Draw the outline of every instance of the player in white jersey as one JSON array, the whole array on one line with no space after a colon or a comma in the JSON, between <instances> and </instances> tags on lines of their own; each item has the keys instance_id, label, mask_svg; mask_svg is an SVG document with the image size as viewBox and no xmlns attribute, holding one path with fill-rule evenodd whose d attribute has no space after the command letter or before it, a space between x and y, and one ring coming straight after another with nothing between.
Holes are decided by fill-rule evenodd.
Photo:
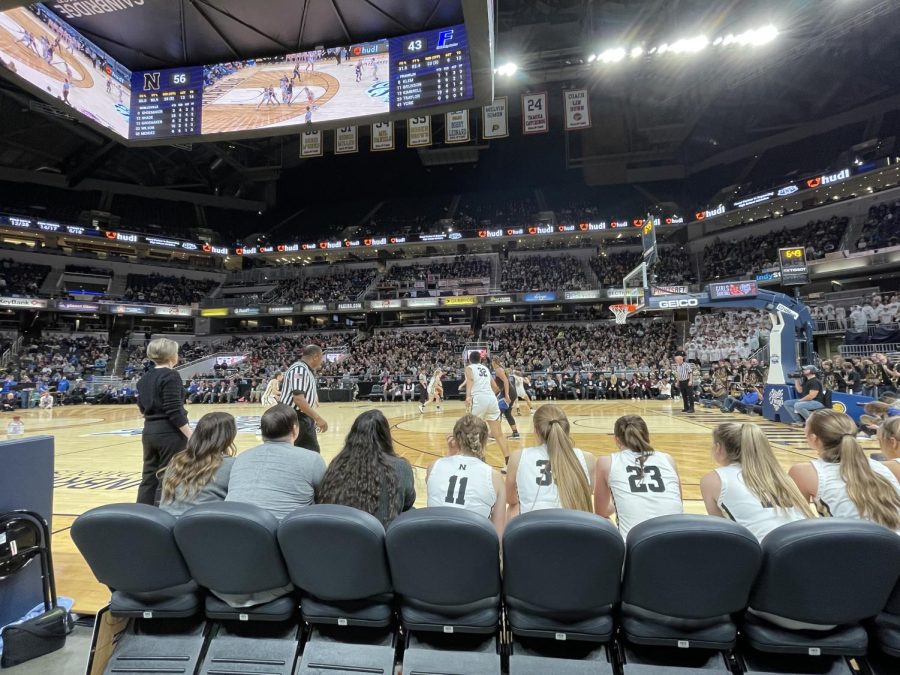
<instances>
[{"instance_id":1,"label":"player in white jersey","mask_svg":"<svg viewBox=\"0 0 900 675\"><path fill-rule=\"evenodd\" d=\"M427 399L419 405L419 412L424 413L427 405L432 402L436 402L436 408L437 412L441 412L441 403L443 396L443 386L441 382L442 370L437 368L428 382L426 388Z\"/></svg>"},{"instance_id":2,"label":"player in white jersey","mask_svg":"<svg viewBox=\"0 0 900 675\"><path fill-rule=\"evenodd\" d=\"M807 442L818 455L817 459L792 466L789 474L805 497L812 501L821 515L874 521L900 533L900 482L885 465L867 457L856 437L857 425L849 416L831 409L819 409L810 414L805 427Z\"/></svg>"},{"instance_id":3,"label":"player in white jersey","mask_svg":"<svg viewBox=\"0 0 900 675\"><path fill-rule=\"evenodd\" d=\"M448 506L465 509L491 519L500 535L505 522L505 484L499 472L484 461L485 448L488 440L488 427L484 421L470 414L466 414L455 423L452 434L447 437L448 447L447 456L436 460L429 468L426 475L427 495L427 507Z\"/></svg>"},{"instance_id":4,"label":"player in white jersey","mask_svg":"<svg viewBox=\"0 0 900 675\"><path fill-rule=\"evenodd\" d=\"M899 481L900 479L900 416L896 416L888 419L878 428L877 436L882 454L885 458L884 463Z\"/></svg>"},{"instance_id":5,"label":"player in white jersey","mask_svg":"<svg viewBox=\"0 0 900 675\"><path fill-rule=\"evenodd\" d=\"M281 396L281 383L284 376L282 372L277 372L270 381L269 381L261 399L262 404L270 407L280 402Z\"/></svg>"},{"instance_id":6,"label":"player in white jersey","mask_svg":"<svg viewBox=\"0 0 900 675\"><path fill-rule=\"evenodd\" d=\"M569 421L560 407L553 404L546 404L539 407L534 417L534 431L542 445L515 451L510 457L506 489L508 507L507 520L520 513L551 508L562 508L592 512L590 477L594 472L595 458L574 447L569 434Z\"/></svg>"},{"instance_id":7,"label":"player in white jersey","mask_svg":"<svg viewBox=\"0 0 900 675\"><path fill-rule=\"evenodd\" d=\"M520 402L524 400L528 408L530 414L534 415L535 409L525 387L530 385L530 379L520 370L514 370L516 394L516 416L520 415Z\"/></svg>"},{"instance_id":8,"label":"player in white jersey","mask_svg":"<svg viewBox=\"0 0 900 675\"><path fill-rule=\"evenodd\" d=\"M481 363L481 353L474 350L470 354L469 359L470 363L465 367L465 381L462 386L466 392L465 405L468 412L484 420L488 425L491 435L499 445L506 464L509 460L508 444L500 426L500 419L501 415L497 399L498 389L488 368Z\"/></svg>"},{"instance_id":9,"label":"player in white jersey","mask_svg":"<svg viewBox=\"0 0 900 675\"><path fill-rule=\"evenodd\" d=\"M674 459L666 453L655 451L650 444L650 435L645 421L638 415L628 415L618 418L613 428L615 441L620 450L609 457L601 457L597 463L594 493L594 509L597 514L608 518L616 512L618 528L624 539L632 527L651 518L667 515L683 513L681 484Z\"/></svg>"},{"instance_id":10,"label":"player in white jersey","mask_svg":"<svg viewBox=\"0 0 900 675\"><path fill-rule=\"evenodd\" d=\"M717 426L713 431L712 457L719 467L701 479L700 486L707 512L711 515L728 518L746 527L761 541L770 532L781 525L810 517L809 504L780 466L761 428L753 424L724 423Z\"/></svg>"}]
</instances>

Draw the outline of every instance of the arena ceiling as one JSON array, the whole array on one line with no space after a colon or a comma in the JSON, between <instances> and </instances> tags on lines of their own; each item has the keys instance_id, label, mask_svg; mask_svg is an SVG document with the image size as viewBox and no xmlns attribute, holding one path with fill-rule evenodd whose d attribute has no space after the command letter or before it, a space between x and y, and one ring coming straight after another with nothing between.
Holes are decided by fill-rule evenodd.
<instances>
[{"instance_id":1,"label":"arena ceiling","mask_svg":"<svg viewBox=\"0 0 900 675\"><path fill-rule=\"evenodd\" d=\"M851 122L862 122L869 136L885 135L887 114L900 108L900 3L889 0L543 0L495 0L497 61L514 60L521 68L514 78L496 80L497 91L515 96L525 89L564 87L589 82L595 125L566 150L569 167L580 167L588 184L641 184L682 179L729 164L752 166L753 158L770 147L819 134ZM0 180L24 181L184 201L250 211L274 206L277 182L326 165L298 159L296 138L284 137L262 140L127 150L4 81L0 85ZM259 4L237 0L147 0L126 10L70 20L81 30L132 68L218 61L402 33L459 21L460 0L267 0L264 13ZM606 45L649 44L699 32L711 35L768 24L779 26L779 40L758 53L736 52L726 58L663 59L613 68L587 63L589 53ZM143 12L154 12L164 30L152 29L137 17ZM340 161L370 164L376 159L364 152ZM23 3L0 0L0 8Z\"/></svg>"}]
</instances>

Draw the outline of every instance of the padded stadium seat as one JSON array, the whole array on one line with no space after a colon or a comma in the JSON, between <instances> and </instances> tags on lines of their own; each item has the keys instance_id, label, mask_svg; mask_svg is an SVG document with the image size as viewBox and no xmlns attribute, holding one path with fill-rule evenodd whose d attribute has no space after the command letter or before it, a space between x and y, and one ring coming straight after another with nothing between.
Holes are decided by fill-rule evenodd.
<instances>
[{"instance_id":1,"label":"padded stadium seat","mask_svg":"<svg viewBox=\"0 0 900 675\"><path fill-rule=\"evenodd\" d=\"M622 626L626 641L639 645L726 650L735 646L737 628L730 615L744 609L761 561L761 552L756 538L745 528L725 519L682 514L654 518L634 527L628 534L622 598Z\"/></svg>"},{"instance_id":2,"label":"padded stadium seat","mask_svg":"<svg viewBox=\"0 0 900 675\"><path fill-rule=\"evenodd\" d=\"M614 627L613 611L619 600L621 573L625 550L621 535L607 519L592 514L562 509L548 509L520 515L510 522L503 535L504 569L503 587L510 628L515 636L605 642L611 639ZM586 565L583 572L576 573L571 568L572 561L580 561ZM556 572L569 569L571 573L561 574Z\"/></svg>"},{"instance_id":3,"label":"padded stadium seat","mask_svg":"<svg viewBox=\"0 0 900 675\"><path fill-rule=\"evenodd\" d=\"M298 509L283 520L278 528L278 539L291 580L302 592L302 616L307 623L356 626L383 627L391 624L393 593L385 549L385 534L383 526L374 516L347 506L324 504Z\"/></svg>"},{"instance_id":4,"label":"padded stadium seat","mask_svg":"<svg viewBox=\"0 0 900 675\"><path fill-rule=\"evenodd\" d=\"M448 507L432 507L403 513L387 529L386 544L394 589L398 597L401 622L407 631L402 669L403 673L430 672L452 672L456 675L488 675L500 673L499 636L501 589L498 535L490 520L465 510Z\"/></svg>"},{"instance_id":5,"label":"padded stadium seat","mask_svg":"<svg viewBox=\"0 0 900 675\"><path fill-rule=\"evenodd\" d=\"M394 626L393 591L385 548L385 530L373 515L347 506L324 504L300 508L285 518L279 525L278 538L291 580L302 592L301 608L303 619L313 627L304 648L299 674L317 673L322 671L392 673L394 668L396 641Z\"/></svg>"},{"instance_id":6,"label":"padded stadium seat","mask_svg":"<svg viewBox=\"0 0 900 675\"><path fill-rule=\"evenodd\" d=\"M432 507L402 513L388 528L386 542L394 587L400 598L399 606L403 626L416 631L478 633L491 634L499 627L501 588L499 558L499 542L496 530L488 519L464 510L450 507Z\"/></svg>"},{"instance_id":7,"label":"padded stadium seat","mask_svg":"<svg viewBox=\"0 0 900 675\"><path fill-rule=\"evenodd\" d=\"M371 390L367 397L370 400L380 400L383 396L384 392L384 388L382 384L373 385Z\"/></svg>"},{"instance_id":8,"label":"padded stadium seat","mask_svg":"<svg viewBox=\"0 0 900 675\"><path fill-rule=\"evenodd\" d=\"M142 504L112 504L91 509L76 519L71 530L72 539L90 567L96 578L111 589L110 611L116 616L147 618L183 618L197 615L200 609L201 592L191 575L177 546L173 533L176 521L174 517L156 507Z\"/></svg>"},{"instance_id":9,"label":"padded stadium seat","mask_svg":"<svg viewBox=\"0 0 900 675\"><path fill-rule=\"evenodd\" d=\"M278 521L271 513L253 505L234 502L220 502L195 506L180 517L175 526L175 538L194 579L204 587L221 594L240 595L260 593L287 586L290 582L277 542ZM271 601L248 607L234 608L215 596L208 596L206 604L206 615L212 619L223 620L284 621L290 619L296 607L296 602L289 593Z\"/></svg>"},{"instance_id":10,"label":"padded stadium seat","mask_svg":"<svg viewBox=\"0 0 900 675\"><path fill-rule=\"evenodd\" d=\"M879 614L874 623L878 644L882 651L892 657L900 658L900 581L898 581L883 611ZM895 566L900 568L900 559L898 559Z\"/></svg>"},{"instance_id":11,"label":"padded stadium seat","mask_svg":"<svg viewBox=\"0 0 900 675\"><path fill-rule=\"evenodd\" d=\"M867 650L867 635L860 622L875 616L883 609L900 576L900 537L886 528L871 522L851 519L821 518L791 523L774 530L763 541L763 567L750 598L744 630L749 645L760 652L776 654L808 654L818 656L863 656ZM786 622L798 622L822 627L814 630L783 627Z\"/></svg>"}]
</instances>

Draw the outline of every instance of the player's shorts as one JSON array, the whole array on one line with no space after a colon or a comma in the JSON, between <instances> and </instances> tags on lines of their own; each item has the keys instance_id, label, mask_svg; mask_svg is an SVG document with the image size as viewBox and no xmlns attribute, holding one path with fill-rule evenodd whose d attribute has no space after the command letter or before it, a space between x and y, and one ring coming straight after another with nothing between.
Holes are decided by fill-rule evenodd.
<instances>
[{"instance_id":1,"label":"player's shorts","mask_svg":"<svg viewBox=\"0 0 900 675\"><path fill-rule=\"evenodd\" d=\"M486 421L496 421L500 419L501 415L497 399L491 395L478 395L473 397L471 414Z\"/></svg>"},{"instance_id":2,"label":"player's shorts","mask_svg":"<svg viewBox=\"0 0 900 675\"><path fill-rule=\"evenodd\" d=\"M515 388L516 392L516 397L524 399L526 395L525 389L524 386L517 385Z\"/></svg>"}]
</instances>

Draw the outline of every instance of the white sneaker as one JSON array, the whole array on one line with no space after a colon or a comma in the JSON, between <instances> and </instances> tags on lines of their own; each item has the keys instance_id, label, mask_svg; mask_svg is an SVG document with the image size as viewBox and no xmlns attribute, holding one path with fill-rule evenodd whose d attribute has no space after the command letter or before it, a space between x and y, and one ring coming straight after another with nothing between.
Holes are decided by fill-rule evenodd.
<instances>
[{"instance_id":1,"label":"white sneaker","mask_svg":"<svg viewBox=\"0 0 900 675\"><path fill-rule=\"evenodd\" d=\"M442 412L442 408L441 406L437 406L436 409L437 412Z\"/></svg>"},{"instance_id":2,"label":"white sneaker","mask_svg":"<svg viewBox=\"0 0 900 675\"><path fill-rule=\"evenodd\" d=\"M419 412L424 414L425 410L424 406L421 403L418 407Z\"/></svg>"}]
</instances>

